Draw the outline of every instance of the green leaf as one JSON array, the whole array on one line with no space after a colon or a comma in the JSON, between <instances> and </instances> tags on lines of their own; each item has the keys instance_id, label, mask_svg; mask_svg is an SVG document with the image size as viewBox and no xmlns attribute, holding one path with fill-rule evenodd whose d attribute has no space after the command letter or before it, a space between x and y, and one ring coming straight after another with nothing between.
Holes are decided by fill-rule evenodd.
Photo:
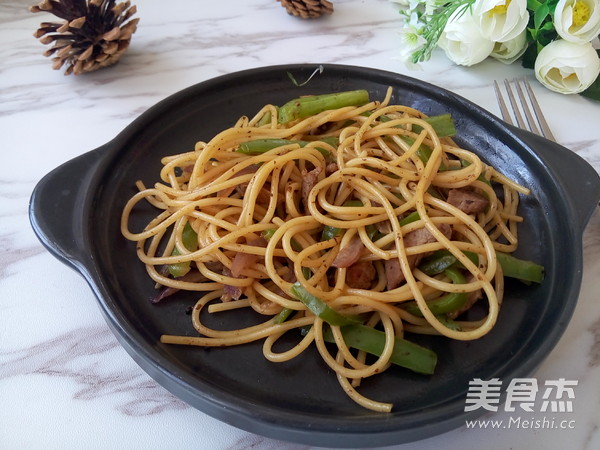
<instances>
[{"instance_id":1,"label":"green leaf","mask_svg":"<svg viewBox=\"0 0 600 450\"><path fill-rule=\"evenodd\" d=\"M554 16L555 10L559 0L546 0L546 5L548 6L550 14L553 16Z\"/></svg>"},{"instance_id":2,"label":"green leaf","mask_svg":"<svg viewBox=\"0 0 600 450\"><path fill-rule=\"evenodd\" d=\"M593 84L580 94L581 95L588 98L598 101L600 101L600 75Z\"/></svg>"},{"instance_id":3,"label":"green leaf","mask_svg":"<svg viewBox=\"0 0 600 450\"><path fill-rule=\"evenodd\" d=\"M544 5L540 5L536 10L535 8L534 17L534 25L536 30L539 30L542 25L542 24L547 17L549 17L549 9L547 5L543 4Z\"/></svg>"},{"instance_id":4,"label":"green leaf","mask_svg":"<svg viewBox=\"0 0 600 450\"><path fill-rule=\"evenodd\" d=\"M522 60L522 66L526 68L532 69L534 68L535 60L537 56L537 43L535 42L529 45L523 55Z\"/></svg>"}]
</instances>

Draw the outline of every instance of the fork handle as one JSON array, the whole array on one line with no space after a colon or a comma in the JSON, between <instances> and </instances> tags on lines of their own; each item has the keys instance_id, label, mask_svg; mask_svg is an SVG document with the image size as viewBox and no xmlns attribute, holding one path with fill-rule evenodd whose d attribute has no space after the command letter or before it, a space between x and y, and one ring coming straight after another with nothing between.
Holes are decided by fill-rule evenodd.
<instances>
[{"instance_id":1,"label":"fork handle","mask_svg":"<svg viewBox=\"0 0 600 450\"><path fill-rule=\"evenodd\" d=\"M585 160L573 151L554 142L519 128L514 128L514 132L530 146L551 172L553 177L557 180L565 194L565 199L573 214L574 223L579 226L582 233L600 201L600 177L596 170Z\"/></svg>"}]
</instances>

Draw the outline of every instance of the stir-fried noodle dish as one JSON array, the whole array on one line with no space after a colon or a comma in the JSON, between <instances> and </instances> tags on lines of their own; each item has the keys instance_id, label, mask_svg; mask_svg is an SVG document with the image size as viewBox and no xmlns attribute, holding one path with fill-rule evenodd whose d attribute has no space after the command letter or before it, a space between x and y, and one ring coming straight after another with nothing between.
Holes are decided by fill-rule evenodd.
<instances>
[{"instance_id":1,"label":"stir-fried noodle dish","mask_svg":"<svg viewBox=\"0 0 600 450\"><path fill-rule=\"evenodd\" d=\"M162 343L210 347L235 346L261 340L265 359L275 363L288 361L307 351L316 351L335 373L344 392L359 405L375 411L390 412L394 406L383 399L370 399L360 394L361 381L396 366L424 374L434 374L437 357L433 351L410 341L415 334L433 334L456 340L476 340L490 331L498 320L506 276L539 283L543 277L543 267L510 255L518 248L519 196L530 192L452 141L455 130L450 115L428 117L416 109L391 103L391 88L385 98L374 102L364 90L300 97L280 106L266 105L252 118L243 116L231 127L186 152L162 158L161 181L150 187L137 181L138 192L127 202L122 215L122 234L137 245L137 253L158 290L153 302L175 301L178 290L197 291L198 298L191 315L196 336L161 335ZM265 318L259 324L241 329L211 329L205 325L207 315L220 314L225 324L232 309ZM130 230L130 220L139 202L149 202L158 212L143 230ZM286 333L296 333L295 345L283 347L276 342ZM464 316L475 303L485 312L473 320Z\"/></svg>"}]
</instances>

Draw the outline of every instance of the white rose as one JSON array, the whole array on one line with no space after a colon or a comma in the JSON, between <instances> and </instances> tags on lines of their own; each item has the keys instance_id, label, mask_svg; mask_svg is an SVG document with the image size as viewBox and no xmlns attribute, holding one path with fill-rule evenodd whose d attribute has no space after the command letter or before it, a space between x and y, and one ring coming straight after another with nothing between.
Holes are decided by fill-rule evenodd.
<instances>
[{"instance_id":1,"label":"white rose","mask_svg":"<svg viewBox=\"0 0 600 450\"><path fill-rule=\"evenodd\" d=\"M466 66L470 66L479 63L489 56L493 49L494 43L490 40L483 37L479 28L470 13L467 11L461 15L456 13L452 15L444 29L438 41L438 46L444 50L448 58L456 64Z\"/></svg>"},{"instance_id":2,"label":"white rose","mask_svg":"<svg viewBox=\"0 0 600 450\"><path fill-rule=\"evenodd\" d=\"M527 45L526 39L527 33L525 29L521 34L514 38L504 42L496 42L493 50L490 56L506 64L511 64L521 56L526 51Z\"/></svg>"},{"instance_id":3,"label":"white rose","mask_svg":"<svg viewBox=\"0 0 600 450\"><path fill-rule=\"evenodd\" d=\"M538 55L534 67L536 78L545 86L554 91L565 94L573 94L582 92L590 86L598 77L600 73L600 59L591 43L579 44L560 39L552 42L543 48Z\"/></svg>"},{"instance_id":4,"label":"white rose","mask_svg":"<svg viewBox=\"0 0 600 450\"><path fill-rule=\"evenodd\" d=\"M596 0L560 0L556 7L553 20L556 31L565 40L578 43L583 43L588 42L600 34L600 3Z\"/></svg>"},{"instance_id":5,"label":"white rose","mask_svg":"<svg viewBox=\"0 0 600 450\"><path fill-rule=\"evenodd\" d=\"M484 37L495 42L502 42L510 40L521 34L528 24L529 18L529 13L527 9L527 0L476 0L473 9L473 13Z\"/></svg>"}]
</instances>

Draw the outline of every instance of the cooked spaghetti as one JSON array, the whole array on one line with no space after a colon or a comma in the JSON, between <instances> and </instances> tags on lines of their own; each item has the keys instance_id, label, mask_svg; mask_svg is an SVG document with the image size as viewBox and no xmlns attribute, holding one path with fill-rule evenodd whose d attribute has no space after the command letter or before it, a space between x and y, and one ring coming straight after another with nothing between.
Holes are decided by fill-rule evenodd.
<instances>
[{"instance_id":1,"label":"cooked spaghetti","mask_svg":"<svg viewBox=\"0 0 600 450\"><path fill-rule=\"evenodd\" d=\"M139 192L128 201L122 215L122 234L137 244L137 253L160 290L156 302L180 290L198 291L200 297L192 311L192 322L199 336L162 335L162 343L202 346L232 346L262 340L264 357L273 362L289 361L314 346L336 375L344 391L359 405L377 411L390 411L393 405L364 397L358 391L361 380L382 372L394 364L422 373L432 373L437 359L433 352L403 339L405 333L436 334L459 340L474 340L488 333L496 323L504 289L503 269L518 261L508 255L517 249L518 200L528 190L503 176L474 153L458 147L448 135L448 116L429 118L411 107L390 104L391 88L383 101L370 101L365 90L296 99L280 108L267 104L252 118L245 117L207 142L198 142L192 151L162 158L161 181L149 188L138 182ZM226 314L236 308L266 317L260 324L242 329L212 330L203 323L204 314ZM150 202L159 212L141 232L130 231L129 221L140 201ZM297 344L277 353L275 343L286 333L297 333ZM469 321L464 314L478 299L484 313ZM540 281L541 267L531 264L523 270L535 273L528 281Z\"/></svg>"}]
</instances>

